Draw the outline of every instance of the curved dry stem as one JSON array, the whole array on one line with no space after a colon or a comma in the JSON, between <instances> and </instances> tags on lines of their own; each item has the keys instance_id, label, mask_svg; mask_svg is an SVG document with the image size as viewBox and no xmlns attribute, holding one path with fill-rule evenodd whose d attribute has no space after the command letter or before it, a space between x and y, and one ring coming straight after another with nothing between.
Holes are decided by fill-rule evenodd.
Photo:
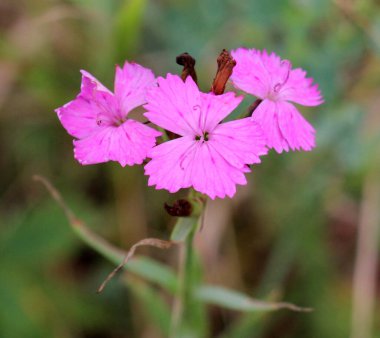
<instances>
[{"instance_id":1,"label":"curved dry stem","mask_svg":"<svg viewBox=\"0 0 380 338\"><path fill-rule=\"evenodd\" d=\"M111 272L100 286L97 291L99 293L103 291L105 287L112 278L124 267L133 256L137 248L141 246L152 246L161 249L168 249L173 246L171 245L179 244L180 242L171 241L167 241L159 239L153 238L148 238L141 240L133 245L126 256L124 258L122 262Z\"/></svg>"}]
</instances>

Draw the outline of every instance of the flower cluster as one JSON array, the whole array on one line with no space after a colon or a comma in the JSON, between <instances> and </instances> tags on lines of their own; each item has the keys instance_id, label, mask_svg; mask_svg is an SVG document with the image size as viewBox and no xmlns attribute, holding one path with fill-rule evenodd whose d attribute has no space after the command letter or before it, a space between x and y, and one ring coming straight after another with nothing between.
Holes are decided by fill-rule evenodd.
<instances>
[{"instance_id":1,"label":"flower cluster","mask_svg":"<svg viewBox=\"0 0 380 338\"><path fill-rule=\"evenodd\" d=\"M62 125L74 138L74 156L83 165L114 161L118 162L123 166L145 163L145 174L149 176L148 185L174 193L182 188L192 187L197 191L214 198L232 197L236 191L236 185L246 185L245 174L251 171L251 165L260 163L260 156L267 154L269 148L273 148L278 152L293 150L311 150L315 145L315 130L302 116L292 102L307 106L316 106L323 102L320 92L302 69L292 69L289 61L280 59L276 54L252 49L240 48L231 52L229 73L218 77L227 79L231 74L231 81L236 88L257 97L250 116L227 122L222 121L235 110L244 98L232 92L222 93L214 90L209 93L201 92L196 83L195 70L184 69L183 76L168 74L164 77L155 78L152 71L135 63L126 62L122 68L116 67L114 89L113 93L86 71L82 71L82 81L80 93L75 99L56 110ZM144 116L149 120L143 123L128 117L130 111L142 105L145 110ZM158 126L160 131L146 125L146 122ZM224 88L225 83L213 87Z\"/></svg>"}]
</instances>

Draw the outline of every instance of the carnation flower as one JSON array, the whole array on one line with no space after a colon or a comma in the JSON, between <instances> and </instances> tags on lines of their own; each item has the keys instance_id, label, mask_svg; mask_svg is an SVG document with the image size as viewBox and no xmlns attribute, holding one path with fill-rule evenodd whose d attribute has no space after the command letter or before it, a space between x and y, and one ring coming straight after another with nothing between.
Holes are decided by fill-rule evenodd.
<instances>
[{"instance_id":1,"label":"carnation flower","mask_svg":"<svg viewBox=\"0 0 380 338\"><path fill-rule=\"evenodd\" d=\"M242 119L224 123L219 123L233 111L242 100L242 97L237 97L232 92L221 95L201 93L191 77L187 77L185 83L176 75L168 74L166 78L158 78L158 87L150 88L147 94L147 103L144 107L149 111L144 114L152 123L180 136L175 139L159 145L151 149L148 155L152 159L145 167L145 173L150 176L148 184L151 186L155 185L157 189L165 189L173 193L182 188L192 187L196 190L207 195L213 199L217 197L223 198L227 196L232 197L235 193L237 184L243 185L247 183L244 173L250 171L246 164L260 163L259 156L267 153L266 142L259 125L249 118Z\"/></svg>"},{"instance_id":2,"label":"carnation flower","mask_svg":"<svg viewBox=\"0 0 380 338\"><path fill-rule=\"evenodd\" d=\"M74 157L83 165L93 164L111 161L117 161L123 166L128 165L141 164L146 157L148 152L156 143L155 137L162 135L157 131L137 121L127 118L128 113L133 109L145 103L146 88L155 85L155 77L151 70L145 68L135 63L126 62L123 68L116 67L114 94L90 74L81 70L82 76L81 90L76 99L55 110L62 124L69 134L75 137L74 144Z\"/></svg>"},{"instance_id":3,"label":"carnation flower","mask_svg":"<svg viewBox=\"0 0 380 338\"><path fill-rule=\"evenodd\" d=\"M297 109L291 102L306 106L318 106L323 100L317 85L313 83L313 79L306 77L306 72L299 68L293 69L289 60L282 60L274 53L269 54L265 51L260 51L252 49L239 48L231 53L236 62L231 79L235 87L258 97L262 101L254 111L252 118L260 124L267 137L269 147L273 148L278 152L300 149L310 151L315 145L315 130L302 116Z\"/></svg>"}]
</instances>

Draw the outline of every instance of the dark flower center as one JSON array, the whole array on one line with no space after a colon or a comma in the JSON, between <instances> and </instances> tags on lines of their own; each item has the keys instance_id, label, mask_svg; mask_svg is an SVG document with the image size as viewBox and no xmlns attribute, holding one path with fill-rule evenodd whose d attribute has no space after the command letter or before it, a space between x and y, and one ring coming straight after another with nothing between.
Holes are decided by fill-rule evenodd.
<instances>
[{"instance_id":1,"label":"dark flower center","mask_svg":"<svg viewBox=\"0 0 380 338\"><path fill-rule=\"evenodd\" d=\"M209 139L209 133L207 132L205 132L201 135L196 135L195 138L196 141L208 141Z\"/></svg>"}]
</instances>

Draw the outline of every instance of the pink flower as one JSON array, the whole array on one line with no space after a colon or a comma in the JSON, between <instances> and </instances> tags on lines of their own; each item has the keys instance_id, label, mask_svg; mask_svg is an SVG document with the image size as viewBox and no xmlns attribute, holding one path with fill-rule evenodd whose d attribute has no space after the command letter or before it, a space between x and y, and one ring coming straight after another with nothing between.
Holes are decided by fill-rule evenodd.
<instances>
[{"instance_id":1,"label":"pink flower","mask_svg":"<svg viewBox=\"0 0 380 338\"><path fill-rule=\"evenodd\" d=\"M263 100L254 112L252 118L260 124L268 140L268 146L275 149L279 153L285 151L302 149L308 151L315 147L315 130L302 116L292 102L307 106L318 106L323 100L317 85L313 84L313 79L306 77L306 72L299 68L291 69L291 63L286 60L282 60L274 53L269 54L265 51L240 48L231 53L236 62L231 79L235 87L254 95Z\"/></svg>"},{"instance_id":2,"label":"pink flower","mask_svg":"<svg viewBox=\"0 0 380 338\"><path fill-rule=\"evenodd\" d=\"M165 189L173 193L182 188L192 187L196 190L207 195L213 199L217 197L223 198L227 196L232 197L236 191L236 184L245 185L246 181L244 173L250 171L246 164L260 163L259 155L267 154L266 143L259 126L249 118L219 124L222 120L232 112L242 100L242 97L236 97L234 93L219 95L201 93L191 77L187 77L185 83L176 75L168 74L166 78L158 78L158 87L151 88L147 95L147 103L144 107L149 111L144 115L151 121L159 126L180 136L179 138L166 142L153 148L147 155L153 159L145 166L145 174L149 175L149 186L155 185L157 189Z\"/></svg>"},{"instance_id":3,"label":"pink flower","mask_svg":"<svg viewBox=\"0 0 380 338\"><path fill-rule=\"evenodd\" d=\"M134 63L126 62L123 68L116 67L114 94L90 74L81 70L82 76L81 90L76 99L55 110L62 124L69 134L75 137L74 144L74 157L83 165L93 164L111 161L117 161L123 166L128 165L141 164L146 157L148 152L156 143L155 138L161 134L155 130L137 121L127 118L128 113L133 109L145 103L145 95L148 87L155 85L155 79L152 71Z\"/></svg>"}]
</instances>

